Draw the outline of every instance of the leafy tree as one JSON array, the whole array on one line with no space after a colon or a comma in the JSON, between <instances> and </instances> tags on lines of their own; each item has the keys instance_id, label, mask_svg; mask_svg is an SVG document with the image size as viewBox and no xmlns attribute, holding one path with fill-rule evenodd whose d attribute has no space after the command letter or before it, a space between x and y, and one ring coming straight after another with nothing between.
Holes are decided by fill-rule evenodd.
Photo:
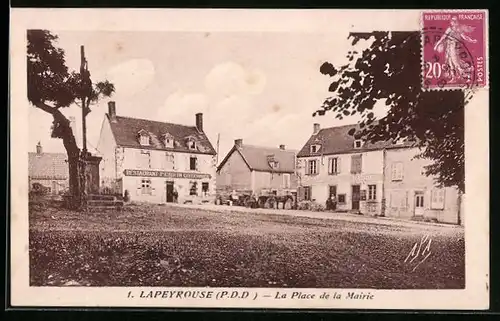
<instances>
[{"instance_id":1,"label":"leafy tree","mask_svg":"<svg viewBox=\"0 0 500 321\"><path fill-rule=\"evenodd\" d=\"M104 96L111 96L115 89L113 84L107 81L92 83L87 68L81 68L80 73L70 71L66 65L64 49L56 47L57 36L46 30L27 30L27 92L29 102L35 107L52 115L53 121L51 132L51 137L61 139L68 155L69 173L69 184L70 192L73 197L73 204L78 208L81 204L81 196L83 192L83 167L85 154L79 149L69 121L60 110L63 108L67 108L75 104L85 109L85 114L90 113L90 105L95 103Z\"/></svg>"},{"instance_id":2,"label":"leafy tree","mask_svg":"<svg viewBox=\"0 0 500 321\"><path fill-rule=\"evenodd\" d=\"M420 46L421 34L417 32L374 32L370 33L351 33L348 38L352 40L353 50L347 53L348 64L337 67L326 61L320 68L320 72L333 78L329 91L333 93L313 115L323 115L330 110L340 119L346 116L357 114L362 115L358 130L352 130L348 134L364 138L371 142L404 139L415 142L421 151L417 157L433 160L425 169L427 175L435 175L437 186L457 186L460 191L464 192L464 106L470 97L466 97L463 91L422 91L421 74ZM376 120L372 109L378 101L384 101L389 108L387 116L381 119ZM355 45L362 39L373 40L372 44L360 53L354 51Z\"/></svg>"}]
</instances>

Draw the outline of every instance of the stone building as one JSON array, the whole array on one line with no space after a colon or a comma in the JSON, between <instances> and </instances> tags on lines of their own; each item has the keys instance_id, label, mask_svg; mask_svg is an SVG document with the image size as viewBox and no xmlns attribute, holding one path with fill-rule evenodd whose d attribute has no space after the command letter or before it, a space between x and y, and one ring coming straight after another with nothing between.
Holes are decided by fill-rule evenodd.
<instances>
[{"instance_id":1,"label":"stone building","mask_svg":"<svg viewBox=\"0 0 500 321\"><path fill-rule=\"evenodd\" d=\"M28 167L29 165L28 174L30 191L41 191L43 188L47 193L55 195L60 194L68 190L69 186L69 169L67 159L67 155L64 153L50 153L44 152L40 141L36 146L36 152L28 152Z\"/></svg>"},{"instance_id":2,"label":"stone building","mask_svg":"<svg viewBox=\"0 0 500 321\"><path fill-rule=\"evenodd\" d=\"M353 129L358 129L357 125L348 125L321 129L319 124L314 124L312 135L297 155L299 180L299 200L310 200L325 204L330 195L334 195L337 201L337 210L373 215L418 219L419 218L457 224L461 224L460 195L455 187L439 188L435 186L434 178L425 176L424 166L429 164L429 160L415 159L419 151L413 142L404 141L396 142L391 141L372 143L357 139L348 133Z\"/></svg>"},{"instance_id":3,"label":"stone building","mask_svg":"<svg viewBox=\"0 0 500 321\"><path fill-rule=\"evenodd\" d=\"M121 194L128 194L131 201L158 203L178 202L183 203L196 203L213 202L215 198L215 192L216 152L203 130L203 116L200 112L195 118L195 126L191 126L134 118L117 116L115 102L108 102L108 111L103 122L97 149L102 159L100 166L101 187L115 191Z\"/></svg>"},{"instance_id":4,"label":"stone building","mask_svg":"<svg viewBox=\"0 0 500 321\"><path fill-rule=\"evenodd\" d=\"M292 194L296 192L297 184L297 178L295 173L296 151L286 150L284 145L280 145L279 148L264 147L244 144L242 139L236 139L233 147L220 164L217 169L217 186L219 190L236 191L240 191L258 195L265 193L277 194Z\"/></svg>"}]
</instances>

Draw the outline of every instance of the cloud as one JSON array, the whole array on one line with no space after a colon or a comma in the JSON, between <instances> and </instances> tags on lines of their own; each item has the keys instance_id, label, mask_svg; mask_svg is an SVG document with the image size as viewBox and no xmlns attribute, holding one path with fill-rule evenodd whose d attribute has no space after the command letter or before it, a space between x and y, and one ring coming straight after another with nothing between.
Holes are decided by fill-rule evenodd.
<instances>
[{"instance_id":1,"label":"cloud","mask_svg":"<svg viewBox=\"0 0 500 321\"><path fill-rule=\"evenodd\" d=\"M193 115L199 112L206 113L208 112L208 98L202 93L186 93L182 91L176 91L168 96L163 106L158 111L158 119L162 121L175 122L173 121L184 123L189 123L194 119Z\"/></svg>"},{"instance_id":2,"label":"cloud","mask_svg":"<svg viewBox=\"0 0 500 321\"><path fill-rule=\"evenodd\" d=\"M257 95L263 92L266 84L266 77L264 73L257 69L247 69L235 62L225 62L217 65L212 68L205 78L205 89L208 95L216 99L220 99L226 97L234 95Z\"/></svg>"},{"instance_id":3,"label":"cloud","mask_svg":"<svg viewBox=\"0 0 500 321\"><path fill-rule=\"evenodd\" d=\"M147 59L132 59L114 66L105 72L101 77L95 79L98 80L102 80L107 79L115 85L116 95L118 95L122 98L128 96L132 96L144 90L153 82L155 74L155 68L153 63Z\"/></svg>"}]
</instances>

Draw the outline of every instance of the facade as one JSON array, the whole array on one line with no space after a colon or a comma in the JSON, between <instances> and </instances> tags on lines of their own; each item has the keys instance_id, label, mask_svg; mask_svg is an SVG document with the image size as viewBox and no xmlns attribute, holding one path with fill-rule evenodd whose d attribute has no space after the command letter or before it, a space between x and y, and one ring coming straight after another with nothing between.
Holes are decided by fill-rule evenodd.
<instances>
[{"instance_id":1,"label":"facade","mask_svg":"<svg viewBox=\"0 0 500 321\"><path fill-rule=\"evenodd\" d=\"M460 224L460 197L456 188L448 188L440 189L435 187L433 178L424 175L424 166L430 164L428 160L414 159L419 150L410 142L386 142L370 143L354 138L349 132L356 129L358 125L350 125L320 129L319 124L314 124L313 133L304 146L297 155L299 179L299 200L309 200L324 204L329 197L333 195L337 202L337 210L367 214L406 218L425 218L448 223Z\"/></svg>"},{"instance_id":2,"label":"facade","mask_svg":"<svg viewBox=\"0 0 500 321\"><path fill-rule=\"evenodd\" d=\"M216 152L203 130L203 117L202 113L196 114L195 122L196 126L189 126L148 120L117 116L115 102L108 102L108 112L103 121L97 150L102 158L100 165L101 188L111 190L123 195L127 194L131 201L157 203L200 203L213 202L215 198L215 192Z\"/></svg>"},{"instance_id":3,"label":"facade","mask_svg":"<svg viewBox=\"0 0 500 321\"><path fill-rule=\"evenodd\" d=\"M404 149L394 149L386 151L385 183L387 204L385 214L390 217L407 218L420 217L442 222L457 224L462 224L461 197L457 188L450 187L442 188L438 188L434 186L433 178L425 176L423 172L425 166L429 164L428 160L413 158L418 154L418 149L414 148L408 148Z\"/></svg>"},{"instance_id":4,"label":"facade","mask_svg":"<svg viewBox=\"0 0 500 321\"><path fill-rule=\"evenodd\" d=\"M242 139L236 139L233 147L220 164L217 169L217 188L222 191L230 191L234 190L259 195L270 192L276 194L290 194L296 192L297 184L297 177L295 171L295 152L286 150L284 144L277 148L273 148L249 145L244 145Z\"/></svg>"},{"instance_id":5,"label":"facade","mask_svg":"<svg viewBox=\"0 0 500 321\"><path fill-rule=\"evenodd\" d=\"M67 155L63 153L44 153L40 141L36 147L36 153L28 153L29 171L29 183L30 191L39 191L42 189L46 190L49 194L57 195L69 190L69 169L67 159Z\"/></svg>"}]
</instances>

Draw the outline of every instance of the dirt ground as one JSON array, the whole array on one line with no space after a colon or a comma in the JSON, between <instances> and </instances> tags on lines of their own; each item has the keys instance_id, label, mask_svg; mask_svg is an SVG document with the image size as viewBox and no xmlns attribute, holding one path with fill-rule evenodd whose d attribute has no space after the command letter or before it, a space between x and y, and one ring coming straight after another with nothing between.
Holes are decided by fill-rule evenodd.
<instances>
[{"instance_id":1,"label":"dirt ground","mask_svg":"<svg viewBox=\"0 0 500 321\"><path fill-rule=\"evenodd\" d=\"M197 286L230 287L311 287L334 288L426 288L435 289L464 287L464 229L420 224L399 224L378 219L368 220L330 219L292 215L279 215L227 209L222 210L167 206L140 205L128 206L123 211L105 211L89 213L78 213L42 205L30 207L30 272L32 285L53 285L76 284L94 286Z\"/></svg>"}]
</instances>

